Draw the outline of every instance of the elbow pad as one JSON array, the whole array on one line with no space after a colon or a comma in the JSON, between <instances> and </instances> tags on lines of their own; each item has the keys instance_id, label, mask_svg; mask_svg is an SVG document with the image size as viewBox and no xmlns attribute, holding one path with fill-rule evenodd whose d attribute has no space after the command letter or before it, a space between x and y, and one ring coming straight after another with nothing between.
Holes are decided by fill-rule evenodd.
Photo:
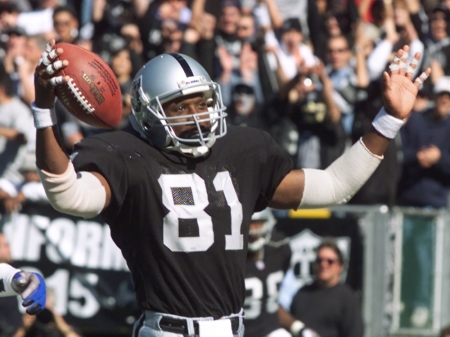
<instances>
[{"instance_id":1,"label":"elbow pad","mask_svg":"<svg viewBox=\"0 0 450 337\"><path fill-rule=\"evenodd\" d=\"M309 169L304 169L305 179L305 185L301 202L300 201L299 208L317 208L340 204L348 202L353 196L357 192L373 173L383 158L374 154L369 151L360 138L351 148L335 161L325 170Z\"/></svg>"},{"instance_id":2,"label":"elbow pad","mask_svg":"<svg viewBox=\"0 0 450 337\"><path fill-rule=\"evenodd\" d=\"M106 191L99 179L89 172L76 172L71 161L65 173L59 175L53 174L39 169L38 172L45 190L47 196L51 204L56 210L60 212L85 218L91 218L99 214L103 209L106 203Z\"/></svg>"}]
</instances>

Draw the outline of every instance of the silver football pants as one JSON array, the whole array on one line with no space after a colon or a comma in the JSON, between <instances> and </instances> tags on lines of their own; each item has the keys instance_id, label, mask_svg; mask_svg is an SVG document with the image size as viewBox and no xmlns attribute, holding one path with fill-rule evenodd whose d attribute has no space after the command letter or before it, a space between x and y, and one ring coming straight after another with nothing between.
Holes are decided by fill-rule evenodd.
<instances>
[{"instance_id":1,"label":"silver football pants","mask_svg":"<svg viewBox=\"0 0 450 337\"><path fill-rule=\"evenodd\" d=\"M198 325L197 321L210 321L214 319L211 317L192 318L160 313L151 311L145 311L143 315L135 322L133 330L133 337L199 337ZM244 337L243 310L239 313L224 317L221 318L228 319L232 320L233 337ZM215 337L213 336L206 336L209 337Z\"/></svg>"}]
</instances>

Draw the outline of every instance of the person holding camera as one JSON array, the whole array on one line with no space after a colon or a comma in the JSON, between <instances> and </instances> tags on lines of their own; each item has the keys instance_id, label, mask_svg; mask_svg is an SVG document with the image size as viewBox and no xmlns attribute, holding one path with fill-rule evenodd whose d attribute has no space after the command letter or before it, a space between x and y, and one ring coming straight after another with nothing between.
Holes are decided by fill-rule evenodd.
<instances>
[{"instance_id":1,"label":"person holding camera","mask_svg":"<svg viewBox=\"0 0 450 337\"><path fill-rule=\"evenodd\" d=\"M324 169L343 153L345 146L345 136L343 127L341 123L341 113L333 99L333 85L325 70L324 66L322 62L318 62L316 66L310 67L304 65L299 68L297 75L283 86L280 92L281 99L286 105L289 116L297 128L299 135L297 155L295 163L296 167L305 167L319 169Z\"/></svg>"}]
</instances>

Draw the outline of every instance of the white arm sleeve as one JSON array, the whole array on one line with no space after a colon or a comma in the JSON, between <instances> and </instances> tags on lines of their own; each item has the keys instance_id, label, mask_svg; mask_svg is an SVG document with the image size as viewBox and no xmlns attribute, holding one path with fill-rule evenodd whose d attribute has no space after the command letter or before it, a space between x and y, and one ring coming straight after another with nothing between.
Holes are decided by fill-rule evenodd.
<instances>
[{"instance_id":1,"label":"white arm sleeve","mask_svg":"<svg viewBox=\"0 0 450 337\"><path fill-rule=\"evenodd\" d=\"M53 207L60 212L86 218L91 218L99 214L104 208L106 201L106 193L105 189L98 178L91 173L87 172L76 172L72 163L70 161L68 168L63 174L59 175L54 174L38 169L41 180L48 198Z\"/></svg>"},{"instance_id":2,"label":"white arm sleeve","mask_svg":"<svg viewBox=\"0 0 450 337\"><path fill-rule=\"evenodd\" d=\"M14 268L8 264L4 263L0 263L0 297L4 297L17 295L17 293L12 289L11 284L14 275L20 272L20 270Z\"/></svg>"},{"instance_id":3,"label":"white arm sleeve","mask_svg":"<svg viewBox=\"0 0 450 337\"><path fill-rule=\"evenodd\" d=\"M305 179L305 185L302 199L298 208L316 208L329 206L348 202L367 180L377 168L383 157L372 154L366 147L360 138L351 148L335 161L325 170L309 169L304 169Z\"/></svg>"}]
</instances>

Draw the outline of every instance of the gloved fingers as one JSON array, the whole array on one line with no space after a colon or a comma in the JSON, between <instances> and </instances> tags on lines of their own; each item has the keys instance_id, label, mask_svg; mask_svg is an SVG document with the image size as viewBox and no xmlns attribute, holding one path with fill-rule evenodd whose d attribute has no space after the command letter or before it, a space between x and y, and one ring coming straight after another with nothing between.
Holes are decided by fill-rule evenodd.
<instances>
[{"instance_id":1,"label":"gloved fingers","mask_svg":"<svg viewBox=\"0 0 450 337\"><path fill-rule=\"evenodd\" d=\"M22 305L27 308L26 312L30 314L34 314L44 309L46 302L46 287L45 282L41 275L37 273L28 273L32 275L30 275L28 285L26 289L22 292L21 296L23 300Z\"/></svg>"},{"instance_id":2,"label":"gloved fingers","mask_svg":"<svg viewBox=\"0 0 450 337\"><path fill-rule=\"evenodd\" d=\"M37 290L40 284L40 281L36 273L25 272L21 272L28 275L23 276L26 277L27 281L27 285L25 289L21 292L21 296L24 300Z\"/></svg>"},{"instance_id":3,"label":"gloved fingers","mask_svg":"<svg viewBox=\"0 0 450 337\"><path fill-rule=\"evenodd\" d=\"M35 315L42 311L45 308L37 302L33 304L26 309L26 313L30 315Z\"/></svg>"},{"instance_id":4,"label":"gloved fingers","mask_svg":"<svg viewBox=\"0 0 450 337\"><path fill-rule=\"evenodd\" d=\"M27 299L22 301L22 305L25 307L27 307L34 303L34 300L32 299Z\"/></svg>"},{"instance_id":5,"label":"gloved fingers","mask_svg":"<svg viewBox=\"0 0 450 337\"><path fill-rule=\"evenodd\" d=\"M11 285L11 286L16 293L21 294L25 290L28 285L30 277L31 277L31 273L22 271L20 272L15 274L12 280Z\"/></svg>"}]
</instances>

